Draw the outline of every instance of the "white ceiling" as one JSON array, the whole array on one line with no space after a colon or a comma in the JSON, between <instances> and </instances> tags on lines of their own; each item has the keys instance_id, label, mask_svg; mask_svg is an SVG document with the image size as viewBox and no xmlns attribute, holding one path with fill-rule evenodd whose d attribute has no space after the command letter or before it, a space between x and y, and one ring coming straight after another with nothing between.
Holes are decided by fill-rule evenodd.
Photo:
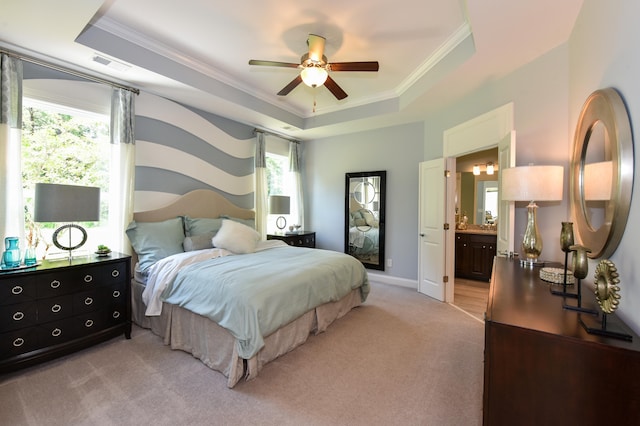
<instances>
[{"instance_id":1,"label":"white ceiling","mask_svg":"<svg viewBox=\"0 0 640 426\"><path fill-rule=\"evenodd\" d=\"M190 105L221 116L288 136L307 140L420 120L431 111L455 101L489 80L499 78L568 40L583 0L395 0L344 1L262 0L227 1L175 0L3 0L0 22L0 46L12 51L103 77ZM297 63L307 50L306 39L310 32L327 38L325 54L330 62L378 60L380 72L332 72L331 76L350 96L338 102L325 87L313 89L301 84L284 98L275 94L297 76L297 69L248 66L249 58ZM93 58L96 54L132 66L125 72L96 63Z\"/></svg>"}]
</instances>

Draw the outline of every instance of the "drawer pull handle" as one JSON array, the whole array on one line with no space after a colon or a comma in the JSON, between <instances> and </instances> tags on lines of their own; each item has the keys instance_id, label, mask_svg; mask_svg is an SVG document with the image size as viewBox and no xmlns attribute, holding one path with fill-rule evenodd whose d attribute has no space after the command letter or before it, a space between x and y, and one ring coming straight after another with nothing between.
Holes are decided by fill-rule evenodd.
<instances>
[{"instance_id":1,"label":"drawer pull handle","mask_svg":"<svg viewBox=\"0 0 640 426\"><path fill-rule=\"evenodd\" d=\"M113 293L113 297L116 298L120 297L120 292L118 290L114 290Z\"/></svg>"},{"instance_id":2,"label":"drawer pull handle","mask_svg":"<svg viewBox=\"0 0 640 426\"><path fill-rule=\"evenodd\" d=\"M483 245L483 249L486 249L486 246Z\"/></svg>"},{"instance_id":3,"label":"drawer pull handle","mask_svg":"<svg viewBox=\"0 0 640 426\"><path fill-rule=\"evenodd\" d=\"M13 318L15 321L19 321L23 319L24 317L24 313L19 311L13 314Z\"/></svg>"},{"instance_id":4,"label":"drawer pull handle","mask_svg":"<svg viewBox=\"0 0 640 426\"><path fill-rule=\"evenodd\" d=\"M93 303L93 299L91 297L87 297L84 301L85 305L89 306L90 305Z\"/></svg>"},{"instance_id":5,"label":"drawer pull handle","mask_svg":"<svg viewBox=\"0 0 640 426\"><path fill-rule=\"evenodd\" d=\"M60 312L62 308L59 304L56 304L52 306L51 309L52 312L56 313Z\"/></svg>"},{"instance_id":6,"label":"drawer pull handle","mask_svg":"<svg viewBox=\"0 0 640 426\"><path fill-rule=\"evenodd\" d=\"M13 293L11 294L17 295L21 294L23 291L23 287L18 285L14 286L11 291Z\"/></svg>"},{"instance_id":7,"label":"drawer pull handle","mask_svg":"<svg viewBox=\"0 0 640 426\"><path fill-rule=\"evenodd\" d=\"M54 280L50 283L50 287L54 289L55 289L59 288L61 284L60 281L56 280Z\"/></svg>"},{"instance_id":8,"label":"drawer pull handle","mask_svg":"<svg viewBox=\"0 0 640 426\"><path fill-rule=\"evenodd\" d=\"M52 332L51 334L53 337L57 337L61 335L62 333L62 332L59 328L55 328Z\"/></svg>"},{"instance_id":9,"label":"drawer pull handle","mask_svg":"<svg viewBox=\"0 0 640 426\"><path fill-rule=\"evenodd\" d=\"M92 275L88 274L86 276L85 274L84 280L87 284L88 283L92 282L93 278Z\"/></svg>"},{"instance_id":10,"label":"drawer pull handle","mask_svg":"<svg viewBox=\"0 0 640 426\"><path fill-rule=\"evenodd\" d=\"M16 338L13 342L13 346L15 347L19 347L21 346L25 343L24 339L19 337L20 338Z\"/></svg>"},{"instance_id":11,"label":"drawer pull handle","mask_svg":"<svg viewBox=\"0 0 640 426\"><path fill-rule=\"evenodd\" d=\"M92 327L94 323L93 320L89 319L85 321L85 327L89 328Z\"/></svg>"},{"instance_id":12,"label":"drawer pull handle","mask_svg":"<svg viewBox=\"0 0 640 426\"><path fill-rule=\"evenodd\" d=\"M114 311L112 316L113 316L114 319L116 319L120 317L120 312L118 311Z\"/></svg>"},{"instance_id":13,"label":"drawer pull handle","mask_svg":"<svg viewBox=\"0 0 640 426\"><path fill-rule=\"evenodd\" d=\"M113 270L111 274L113 276L111 277L117 278L119 275L120 274L118 270Z\"/></svg>"}]
</instances>

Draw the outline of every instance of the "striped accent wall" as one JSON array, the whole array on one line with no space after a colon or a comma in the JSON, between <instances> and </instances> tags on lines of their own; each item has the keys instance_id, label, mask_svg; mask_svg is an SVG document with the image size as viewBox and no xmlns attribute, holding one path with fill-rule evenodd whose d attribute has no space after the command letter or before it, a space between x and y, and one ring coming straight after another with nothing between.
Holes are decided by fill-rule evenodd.
<instances>
[{"instance_id":1,"label":"striped accent wall","mask_svg":"<svg viewBox=\"0 0 640 426\"><path fill-rule=\"evenodd\" d=\"M142 92L135 99L136 123L136 157L134 211L141 211L161 207L193 189L210 189L219 193L239 207L254 209L254 164L255 136L253 127L180 104L152 94ZM24 61L24 95L43 100L61 103L73 108L109 115L111 88L107 85L87 81L75 76Z\"/></svg>"},{"instance_id":2,"label":"striped accent wall","mask_svg":"<svg viewBox=\"0 0 640 426\"><path fill-rule=\"evenodd\" d=\"M254 208L254 163L255 137L252 127L197 110L148 93L141 93L136 99L136 173L134 210L139 211L157 208L194 189L210 189L216 191L235 204L244 208Z\"/></svg>"}]
</instances>

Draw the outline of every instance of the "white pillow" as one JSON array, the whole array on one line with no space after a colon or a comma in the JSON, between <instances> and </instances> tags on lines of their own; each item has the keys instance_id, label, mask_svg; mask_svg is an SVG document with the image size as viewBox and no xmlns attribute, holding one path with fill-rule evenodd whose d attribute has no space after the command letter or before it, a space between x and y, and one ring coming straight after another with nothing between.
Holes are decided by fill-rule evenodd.
<instances>
[{"instance_id":1,"label":"white pillow","mask_svg":"<svg viewBox=\"0 0 640 426\"><path fill-rule=\"evenodd\" d=\"M260 238L260 234L250 227L235 221L228 219L223 219L221 228L212 239L212 242L215 247L222 248L238 254L253 253Z\"/></svg>"}]
</instances>

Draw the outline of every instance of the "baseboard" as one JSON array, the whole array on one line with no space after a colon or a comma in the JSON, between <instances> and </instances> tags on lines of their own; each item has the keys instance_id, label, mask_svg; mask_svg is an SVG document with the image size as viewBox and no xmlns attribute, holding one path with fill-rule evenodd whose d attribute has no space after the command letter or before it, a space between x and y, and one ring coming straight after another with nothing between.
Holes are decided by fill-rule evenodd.
<instances>
[{"instance_id":1,"label":"baseboard","mask_svg":"<svg viewBox=\"0 0 640 426\"><path fill-rule=\"evenodd\" d=\"M380 283L398 286L409 288L413 289L417 291L418 286L417 280L413 280L380 274L368 272L368 276L370 281Z\"/></svg>"}]
</instances>

